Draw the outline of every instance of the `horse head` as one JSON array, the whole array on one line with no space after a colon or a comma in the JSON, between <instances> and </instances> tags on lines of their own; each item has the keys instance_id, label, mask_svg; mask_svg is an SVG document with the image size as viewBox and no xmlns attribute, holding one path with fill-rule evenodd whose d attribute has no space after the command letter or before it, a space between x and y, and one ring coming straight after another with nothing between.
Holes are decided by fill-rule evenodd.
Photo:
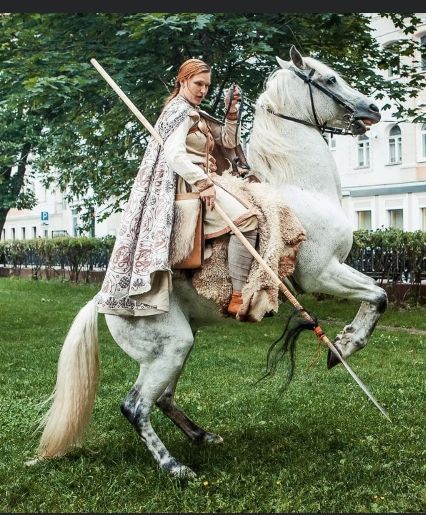
<instances>
[{"instance_id":1,"label":"horse head","mask_svg":"<svg viewBox=\"0 0 426 515\"><path fill-rule=\"evenodd\" d=\"M298 112L292 112L309 123L322 127L331 126L345 128L355 135L360 135L365 133L371 125L379 122L381 117L378 107L369 98L353 88L336 72L329 67L317 60L309 57L302 57L296 47L292 46L290 52L290 61L285 61L276 56L280 69L273 73L267 83L267 89L275 80L278 87L272 87L272 91L281 89L281 94L273 100L274 107L280 109L285 103L288 109L290 97ZM280 95L282 106L278 105ZM283 95L285 91L285 102Z\"/></svg>"}]
</instances>

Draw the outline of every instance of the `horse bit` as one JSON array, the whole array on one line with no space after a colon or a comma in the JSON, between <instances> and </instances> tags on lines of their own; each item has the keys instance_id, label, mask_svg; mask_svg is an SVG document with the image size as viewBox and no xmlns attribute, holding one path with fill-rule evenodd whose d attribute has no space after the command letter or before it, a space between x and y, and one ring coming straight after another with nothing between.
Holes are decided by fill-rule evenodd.
<instances>
[{"instance_id":1,"label":"horse bit","mask_svg":"<svg viewBox=\"0 0 426 515\"><path fill-rule=\"evenodd\" d=\"M354 117L354 108L340 98L334 93L321 85L316 81L311 78L316 71L312 68L308 76L291 66L288 68L292 71L308 85L309 89L312 111L316 123L314 124L300 119L275 112L271 108L264 106L264 109L275 116L309 126L318 128L322 135L324 132L339 135L353 135L351 129L352 124L356 121ZM324 124L320 124L316 112L313 97L312 86L314 86L342 106L348 111L348 118L347 127L344 128L328 127Z\"/></svg>"}]
</instances>

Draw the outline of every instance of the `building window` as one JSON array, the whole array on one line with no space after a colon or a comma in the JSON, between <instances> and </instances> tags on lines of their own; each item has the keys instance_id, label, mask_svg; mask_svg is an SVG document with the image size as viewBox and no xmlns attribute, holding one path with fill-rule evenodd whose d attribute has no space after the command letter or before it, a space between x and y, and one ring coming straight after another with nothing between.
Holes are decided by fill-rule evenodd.
<instances>
[{"instance_id":1,"label":"building window","mask_svg":"<svg viewBox=\"0 0 426 515\"><path fill-rule=\"evenodd\" d=\"M46 229L44 229L44 238L48 238L48 230Z\"/></svg>"},{"instance_id":2,"label":"building window","mask_svg":"<svg viewBox=\"0 0 426 515\"><path fill-rule=\"evenodd\" d=\"M34 240L37 236L37 228L38 227L34 226L32 228L32 237Z\"/></svg>"},{"instance_id":3,"label":"building window","mask_svg":"<svg viewBox=\"0 0 426 515\"><path fill-rule=\"evenodd\" d=\"M26 238L26 229L27 228L23 227L21 229L22 236L22 240L25 240Z\"/></svg>"},{"instance_id":4,"label":"building window","mask_svg":"<svg viewBox=\"0 0 426 515\"><path fill-rule=\"evenodd\" d=\"M329 149L331 150L335 150L336 148L336 139L332 134L328 133L327 132L325 136Z\"/></svg>"},{"instance_id":5,"label":"building window","mask_svg":"<svg viewBox=\"0 0 426 515\"><path fill-rule=\"evenodd\" d=\"M426 159L426 123L423 123L421 129L421 141L422 155L422 159Z\"/></svg>"},{"instance_id":6,"label":"building window","mask_svg":"<svg viewBox=\"0 0 426 515\"><path fill-rule=\"evenodd\" d=\"M393 228L402 229L403 229L403 209L393 209L388 211L389 227Z\"/></svg>"},{"instance_id":7,"label":"building window","mask_svg":"<svg viewBox=\"0 0 426 515\"><path fill-rule=\"evenodd\" d=\"M421 210L421 214L422 220L421 219L422 229L424 231L426 231L426 208L422 208Z\"/></svg>"},{"instance_id":8,"label":"building window","mask_svg":"<svg viewBox=\"0 0 426 515\"><path fill-rule=\"evenodd\" d=\"M358 137L358 167L370 167L370 145L369 138L364 135Z\"/></svg>"},{"instance_id":9,"label":"building window","mask_svg":"<svg viewBox=\"0 0 426 515\"><path fill-rule=\"evenodd\" d=\"M420 43L421 63L421 69L422 71L426 71L426 35L425 35L420 38Z\"/></svg>"},{"instance_id":10,"label":"building window","mask_svg":"<svg viewBox=\"0 0 426 515\"><path fill-rule=\"evenodd\" d=\"M357 211L357 223L358 229L362 229L371 230L372 228L372 215L371 210L364 210L362 211Z\"/></svg>"},{"instance_id":11,"label":"building window","mask_svg":"<svg viewBox=\"0 0 426 515\"><path fill-rule=\"evenodd\" d=\"M3 227L2 233L2 237L4 241L6 238L6 231Z\"/></svg>"},{"instance_id":12,"label":"building window","mask_svg":"<svg viewBox=\"0 0 426 515\"><path fill-rule=\"evenodd\" d=\"M402 142L401 131L400 126L396 125L389 131L389 164L397 163L401 163L402 159Z\"/></svg>"},{"instance_id":13,"label":"building window","mask_svg":"<svg viewBox=\"0 0 426 515\"><path fill-rule=\"evenodd\" d=\"M400 51L399 46L397 42L392 42L385 47L388 52L390 52L389 58L388 77L390 78L394 77L399 76L400 72Z\"/></svg>"}]
</instances>

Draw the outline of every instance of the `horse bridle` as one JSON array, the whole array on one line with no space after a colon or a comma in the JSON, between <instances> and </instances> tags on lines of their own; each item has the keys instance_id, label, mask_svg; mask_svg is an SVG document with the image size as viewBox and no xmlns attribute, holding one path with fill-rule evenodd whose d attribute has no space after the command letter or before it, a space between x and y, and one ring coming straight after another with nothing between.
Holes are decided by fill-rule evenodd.
<instances>
[{"instance_id":1,"label":"horse bridle","mask_svg":"<svg viewBox=\"0 0 426 515\"><path fill-rule=\"evenodd\" d=\"M308 85L312 110L315 121L315 124L310 122L276 112L269 107L263 106L266 111L278 117L298 123L319 129L321 133L328 133L340 135L352 135L351 126L355 120L354 115L355 109L339 97L333 92L329 90L311 78L315 74L315 70L311 69L308 75L307 75L291 66L288 68L292 71ZM313 96L312 85L341 105L348 111L348 122L346 128L328 127L325 123L320 125L315 108Z\"/></svg>"},{"instance_id":2,"label":"horse bridle","mask_svg":"<svg viewBox=\"0 0 426 515\"><path fill-rule=\"evenodd\" d=\"M324 87L312 78L316 70L311 68L308 76L291 66L288 68L292 71L308 85L312 110L315 121L315 124L310 122L276 112L269 107L263 106L266 111L280 118L316 128L320 130L321 134L328 133L339 135L352 135L351 126L355 120L354 115L355 109L339 97L333 92ZM331 98L337 103L343 106L348 112L348 120L346 128L329 127L325 124L320 124L318 119L313 98L312 85ZM243 109L243 104L244 100L242 91L240 89L240 105L238 109L237 119L236 142L237 145L237 137L238 127L241 122L241 116ZM233 165L238 165L247 170L251 169L247 163L238 163L238 158L235 158ZM231 102L230 101L225 112L223 124L230 109ZM235 87L233 84L229 90L230 96L230 100Z\"/></svg>"}]
</instances>

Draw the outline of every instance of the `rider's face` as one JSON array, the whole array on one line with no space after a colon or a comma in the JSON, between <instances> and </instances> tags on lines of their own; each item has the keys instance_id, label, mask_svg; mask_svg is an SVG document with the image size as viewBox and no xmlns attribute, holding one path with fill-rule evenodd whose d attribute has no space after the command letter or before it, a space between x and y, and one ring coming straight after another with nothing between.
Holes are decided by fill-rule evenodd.
<instances>
[{"instance_id":1,"label":"rider's face","mask_svg":"<svg viewBox=\"0 0 426 515\"><path fill-rule=\"evenodd\" d=\"M191 103L195 105L200 105L200 104L206 95L211 82L211 72L204 72L195 75L190 78L180 82L180 93Z\"/></svg>"}]
</instances>

